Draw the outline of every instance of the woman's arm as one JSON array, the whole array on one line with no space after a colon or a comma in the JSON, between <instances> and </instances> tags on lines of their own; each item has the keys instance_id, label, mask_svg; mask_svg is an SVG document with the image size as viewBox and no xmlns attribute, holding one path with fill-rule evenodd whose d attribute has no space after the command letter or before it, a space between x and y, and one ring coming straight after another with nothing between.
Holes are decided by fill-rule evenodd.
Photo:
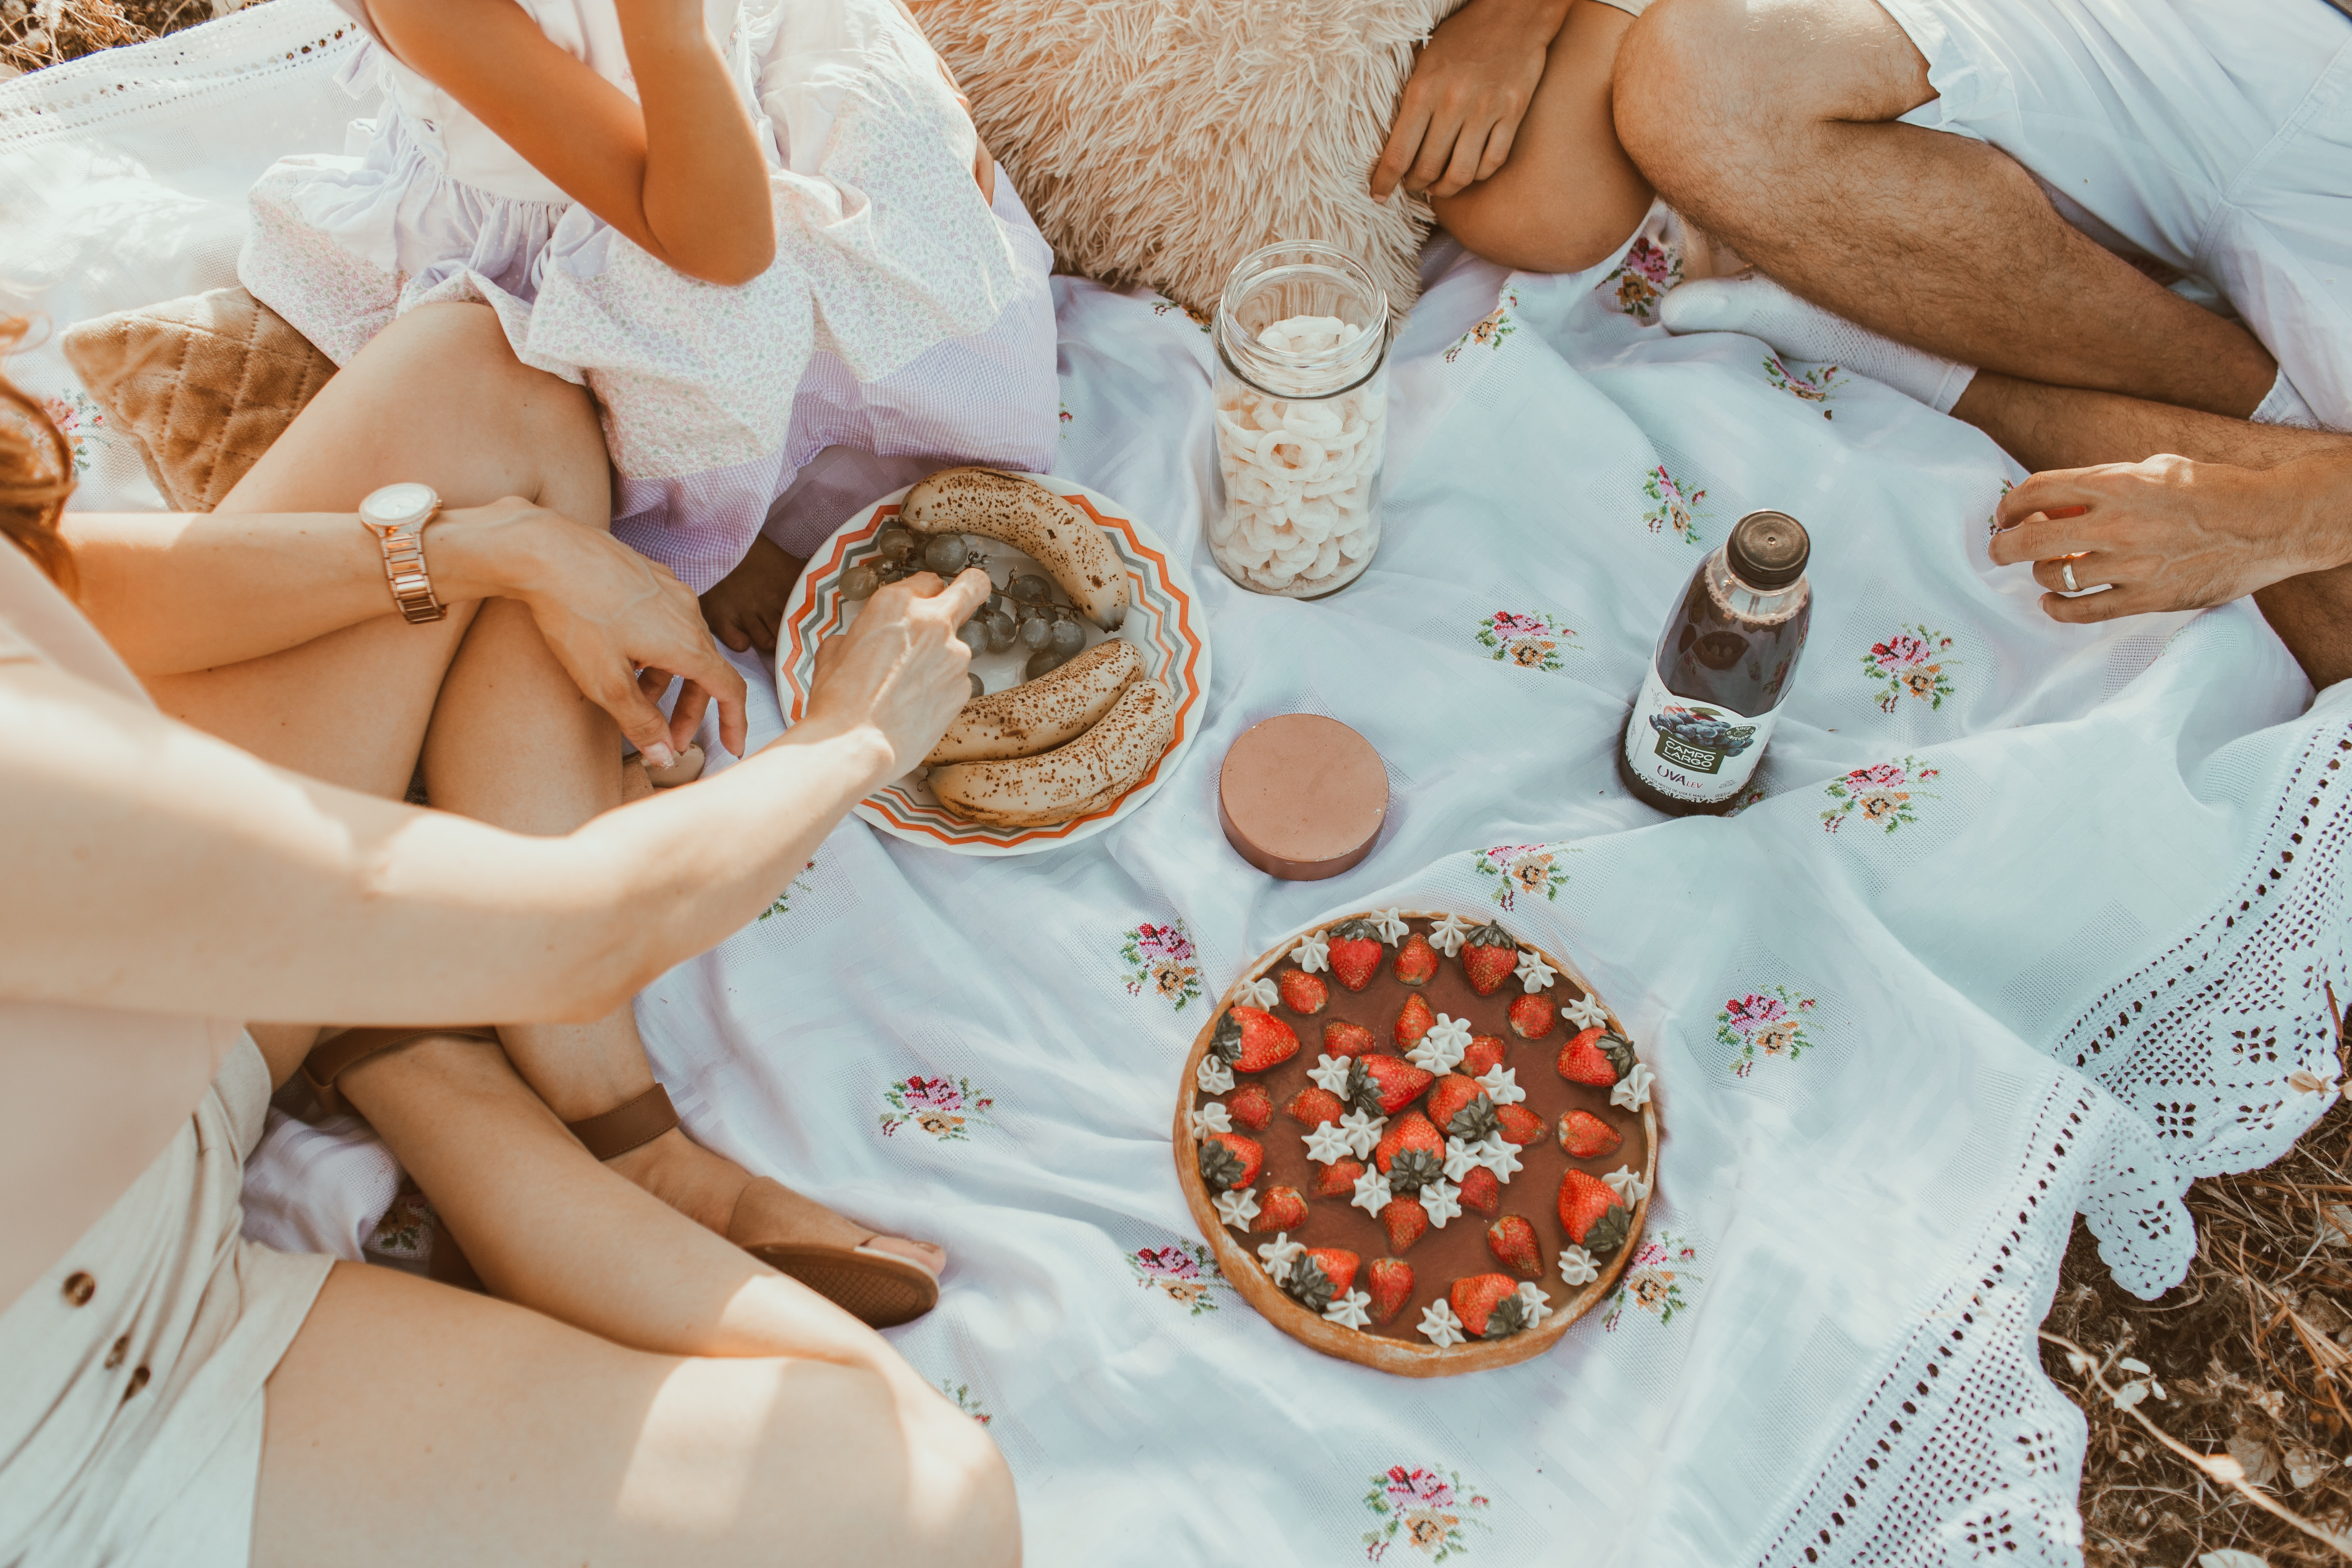
<instances>
[{"instance_id":1,"label":"woman's arm","mask_svg":"<svg viewBox=\"0 0 2352 1568\"><path fill-rule=\"evenodd\" d=\"M352 513L68 514L59 526L75 556L81 608L135 672L145 678L207 668L267 656L394 611L378 544ZM713 697L719 702L721 738L737 752L744 742L744 681L714 647L693 595L665 569L604 533L524 501L513 500L446 511L423 531L425 563L445 605L501 595L526 603L551 647L583 692L612 713L635 745L684 745ZM689 684L667 719L653 702L673 674Z\"/></svg>"},{"instance_id":2,"label":"woman's arm","mask_svg":"<svg viewBox=\"0 0 2352 1568\"><path fill-rule=\"evenodd\" d=\"M615 0L638 101L549 39L529 15L509 0L370 0L370 16L396 57L451 94L541 173L639 246L683 273L715 284L742 284L764 271L774 257L774 234L766 162L740 93L706 28L699 0Z\"/></svg>"},{"instance_id":3,"label":"woman's arm","mask_svg":"<svg viewBox=\"0 0 2352 1568\"><path fill-rule=\"evenodd\" d=\"M0 663L0 726L16 739L0 752L0 860L8 866L8 897L0 902L0 997L263 1021L414 1024L588 1019L606 1015L665 969L712 946L758 914L857 799L921 759L968 696L967 653L953 631L989 592L976 570L943 590L928 575L877 592L850 629L824 645L809 714L781 741L719 776L605 814L562 838L529 837L333 788L293 775L42 664Z\"/></svg>"}]
</instances>

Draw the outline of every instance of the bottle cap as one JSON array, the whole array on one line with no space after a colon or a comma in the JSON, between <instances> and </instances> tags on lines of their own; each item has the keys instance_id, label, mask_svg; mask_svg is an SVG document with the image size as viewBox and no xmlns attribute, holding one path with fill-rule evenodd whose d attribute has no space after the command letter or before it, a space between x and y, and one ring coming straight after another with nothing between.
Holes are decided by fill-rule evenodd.
<instances>
[{"instance_id":1,"label":"bottle cap","mask_svg":"<svg viewBox=\"0 0 2352 1568\"><path fill-rule=\"evenodd\" d=\"M1810 542L1806 530L1796 519L1778 510L1763 510L1746 514L1734 527L1727 543L1727 565L1733 574L1752 588L1768 592L1781 589L1802 577L1809 559Z\"/></svg>"}]
</instances>

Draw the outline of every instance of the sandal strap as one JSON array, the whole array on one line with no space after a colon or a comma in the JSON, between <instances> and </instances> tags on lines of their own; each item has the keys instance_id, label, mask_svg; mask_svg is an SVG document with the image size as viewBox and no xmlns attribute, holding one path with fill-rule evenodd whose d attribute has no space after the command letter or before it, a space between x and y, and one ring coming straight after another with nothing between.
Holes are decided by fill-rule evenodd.
<instances>
[{"instance_id":1,"label":"sandal strap","mask_svg":"<svg viewBox=\"0 0 2352 1568\"><path fill-rule=\"evenodd\" d=\"M302 1062L299 1071L329 1114L339 1114L350 1109L334 1085L343 1073L365 1059L427 1037L461 1037L499 1045L499 1036L488 1026L444 1026L422 1027L366 1027L347 1029L318 1045Z\"/></svg>"},{"instance_id":2,"label":"sandal strap","mask_svg":"<svg viewBox=\"0 0 2352 1568\"><path fill-rule=\"evenodd\" d=\"M657 1082L645 1092L605 1112L566 1124L567 1130L600 1162L612 1160L659 1137L678 1125L678 1118L664 1087Z\"/></svg>"}]
</instances>

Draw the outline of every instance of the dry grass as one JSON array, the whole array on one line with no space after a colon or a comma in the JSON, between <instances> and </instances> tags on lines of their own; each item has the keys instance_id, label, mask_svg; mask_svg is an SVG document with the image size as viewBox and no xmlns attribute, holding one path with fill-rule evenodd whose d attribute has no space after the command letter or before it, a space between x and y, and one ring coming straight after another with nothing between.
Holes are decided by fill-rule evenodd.
<instances>
[{"instance_id":1,"label":"dry grass","mask_svg":"<svg viewBox=\"0 0 2352 1568\"><path fill-rule=\"evenodd\" d=\"M2126 1295L2113 1284L2087 1230L2078 1222L2044 1331L2044 1365L2054 1381L2084 1404L2091 1431L2081 1498L2089 1568L2171 1568L2225 1547L2252 1553L2274 1567L2352 1563L2352 1107L2339 1100L2286 1158L2265 1170L2197 1183L2186 1200L2198 1226L2199 1253L2184 1283L2152 1304ZM2272 1512L2230 1480L2233 1461L2252 1488L2289 1518ZM2079 1367L2052 1335L2074 1342L2096 1360ZM2207 1463L2168 1449L2148 1424Z\"/></svg>"},{"instance_id":2,"label":"dry grass","mask_svg":"<svg viewBox=\"0 0 2352 1568\"><path fill-rule=\"evenodd\" d=\"M10 74L31 70L116 46L142 41L211 18L215 14L213 0L0 0L0 65Z\"/></svg>"},{"instance_id":3,"label":"dry grass","mask_svg":"<svg viewBox=\"0 0 2352 1568\"><path fill-rule=\"evenodd\" d=\"M2150 1304L2115 1287L2088 1232L2078 1220L2044 1331L2044 1364L2052 1377L2084 1404L2091 1425L2081 1500L2088 1568L2190 1568L2203 1553L2229 1548L2255 1554L2274 1568L2338 1568L2352 1562L2352 1106L2340 1100L2284 1160L2263 1171L2197 1183L2187 1199L2199 1228L2200 1252L2184 1284ZM0 0L0 66L26 70L188 26L214 16L214 0ZM2280 1511L2272 1512L2231 1482L2232 1459L2244 1481ZM2053 1335L2089 1353L2080 1370Z\"/></svg>"}]
</instances>

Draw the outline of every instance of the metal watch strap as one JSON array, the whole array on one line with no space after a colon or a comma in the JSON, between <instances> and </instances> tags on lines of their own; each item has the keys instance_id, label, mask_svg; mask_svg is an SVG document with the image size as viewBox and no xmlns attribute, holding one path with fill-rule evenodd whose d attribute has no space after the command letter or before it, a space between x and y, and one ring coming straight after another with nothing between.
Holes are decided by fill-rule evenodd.
<instances>
[{"instance_id":1,"label":"metal watch strap","mask_svg":"<svg viewBox=\"0 0 2352 1568\"><path fill-rule=\"evenodd\" d=\"M415 531L388 531L380 536L388 584L392 595L404 618L411 624L424 624L442 620L447 612L435 594L424 562L421 522Z\"/></svg>"}]
</instances>

